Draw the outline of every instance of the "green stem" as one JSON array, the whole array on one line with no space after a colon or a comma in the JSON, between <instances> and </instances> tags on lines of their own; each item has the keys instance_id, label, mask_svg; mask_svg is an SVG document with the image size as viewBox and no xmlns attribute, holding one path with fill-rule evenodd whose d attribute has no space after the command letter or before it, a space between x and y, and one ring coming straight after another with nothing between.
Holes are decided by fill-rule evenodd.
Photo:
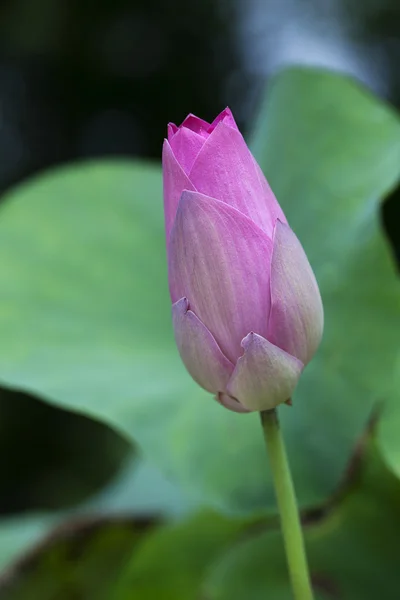
<instances>
[{"instance_id":1,"label":"green stem","mask_svg":"<svg viewBox=\"0 0 400 600\"><path fill-rule=\"evenodd\" d=\"M313 594L311 586L305 549L296 497L284 443L279 424L277 412L273 409L261 413L261 419L264 435L275 487L275 491L278 505L287 560L294 598L298 600L313 600Z\"/></svg>"}]
</instances>

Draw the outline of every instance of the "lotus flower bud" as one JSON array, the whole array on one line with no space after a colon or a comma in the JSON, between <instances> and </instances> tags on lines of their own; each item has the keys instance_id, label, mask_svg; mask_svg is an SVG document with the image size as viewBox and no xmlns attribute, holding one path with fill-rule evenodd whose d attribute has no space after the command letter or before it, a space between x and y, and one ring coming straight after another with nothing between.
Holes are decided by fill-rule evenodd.
<instances>
[{"instance_id":1,"label":"lotus flower bud","mask_svg":"<svg viewBox=\"0 0 400 600\"><path fill-rule=\"evenodd\" d=\"M182 360L194 380L206 390L214 394L223 405L239 412L268 410L290 399L305 365L310 361L320 342L323 329L323 308L317 283L303 248L290 227L267 181L240 133L230 111L226 109L210 124L192 115L187 116L180 127L170 123L163 149L163 179L169 284L172 301L173 323L176 341Z\"/></svg>"}]
</instances>

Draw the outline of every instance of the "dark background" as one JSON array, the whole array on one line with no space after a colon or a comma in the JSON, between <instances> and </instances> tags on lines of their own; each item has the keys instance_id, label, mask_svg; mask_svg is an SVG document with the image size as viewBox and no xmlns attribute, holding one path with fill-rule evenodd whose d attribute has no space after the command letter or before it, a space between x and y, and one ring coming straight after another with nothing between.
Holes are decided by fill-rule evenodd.
<instances>
[{"instance_id":1,"label":"dark background","mask_svg":"<svg viewBox=\"0 0 400 600\"><path fill-rule=\"evenodd\" d=\"M209 120L228 104L234 112L245 134L255 115L260 98L273 72L287 64L297 63L323 66L349 73L396 107L400 106L400 5L398 0L236 0L168 0L3 0L0 9L0 192L37 172L61 163L93 157L116 156L143 157L158 161L167 121L180 122L189 111ZM0 512L7 513L34 508L54 508L75 503L103 484L117 468L129 450L126 443L105 426L48 406L38 399L0 389ZM399 254L399 194L397 190L385 204L383 218L395 251Z\"/></svg>"}]
</instances>

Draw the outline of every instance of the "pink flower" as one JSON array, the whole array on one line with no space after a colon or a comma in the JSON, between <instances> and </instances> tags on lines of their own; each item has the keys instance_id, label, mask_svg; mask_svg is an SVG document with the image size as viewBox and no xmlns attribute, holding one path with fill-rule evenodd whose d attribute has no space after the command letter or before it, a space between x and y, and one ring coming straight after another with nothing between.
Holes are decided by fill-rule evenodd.
<instances>
[{"instance_id":1,"label":"pink flower","mask_svg":"<svg viewBox=\"0 0 400 600\"><path fill-rule=\"evenodd\" d=\"M210 124L190 114L179 127L170 123L163 150L164 203L170 292L173 304L173 322L176 341L182 360L194 380L205 389L217 395L218 400L227 407L241 412L266 410L290 399L305 365L310 361L320 342L323 329L323 308L317 283L301 244L291 229L273 193L238 129L229 108L225 110Z\"/></svg>"}]
</instances>

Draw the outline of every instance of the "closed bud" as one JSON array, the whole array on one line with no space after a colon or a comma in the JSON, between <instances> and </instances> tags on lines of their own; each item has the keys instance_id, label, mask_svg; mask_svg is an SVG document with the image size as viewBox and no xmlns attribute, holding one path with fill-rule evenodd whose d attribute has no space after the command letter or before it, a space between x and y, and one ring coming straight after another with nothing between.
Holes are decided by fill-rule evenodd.
<instances>
[{"instance_id":1,"label":"closed bud","mask_svg":"<svg viewBox=\"0 0 400 600\"><path fill-rule=\"evenodd\" d=\"M313 356L320 342L323 329L323 308L317 283L303 248L290 227L267 181L240 133L230 111L226 109L210 124L192 115L188 116L179 128L171 123L163 149L163 177L169 284L173 307L173 323L176 341L182 360L194 380L206 390L217 395L218 400L228 408L240 412L268 410L286 401L291 397L304 367Z\"/></svg>"}]
</instances>

